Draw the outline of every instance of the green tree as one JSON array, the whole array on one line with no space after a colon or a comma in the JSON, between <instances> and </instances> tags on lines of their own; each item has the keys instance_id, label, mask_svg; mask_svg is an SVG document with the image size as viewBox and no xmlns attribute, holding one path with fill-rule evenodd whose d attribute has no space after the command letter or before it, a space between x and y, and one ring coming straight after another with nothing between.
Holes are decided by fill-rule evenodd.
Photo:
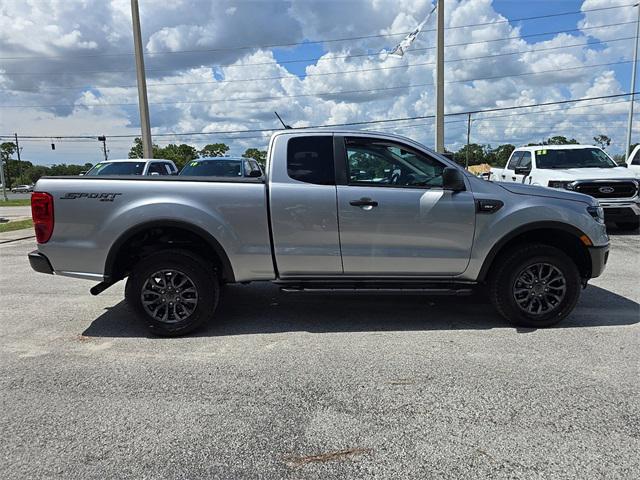
<instances>
[{"instance_id":1,"label":"green tree","mask_svg":"<svg viewBox=\"0 0 640 480\"><path fill-rule=\"evenodd\" d=\"M467 152L469 152L469 165L477 165L485 162L486 156L485 146L479 144L471 143L470 145L465 145L459 150L454 155L454 159L457 163L461 165L465 165L467 160Z\"/></svg>"},{"instance_id":2,"label":"green tree","mask_svg":"<svg viewBox=\"0 0 640 480\"><path fill-rule=\"evenodd\" d=\"M594 142L598 145L603 149L604 149L611 144L611 139L607 136L603 134L598 135L593 137Z\"/></svg>"},{"instance_id":3,"label":"green tree","mask_svg":"<svg viewBox=\"0 0 640 480\"><path fill-rule=\"evenodd\" d=\"M199 152L201 157L217 157L222 156L229 151L229 146L223 143L216 143L212 144L209 144L203 147Z\"/></svg>"},{"instance_id":4,"label":"green tree","mask_svg":"<svg viewBox=\"0 0 640 480\"><path fill-rule=\"evenodd\" d=\"M16 147L15 143L11 142L3 142L0 146L0 167L4 168L5 180L7 188L11 188L13 184L12 179L16 176L12 170L13 162L11 157L16 151Z\"/></svg>"},{"instance_id":5,"label":"green tree","mask_svg":"<svg viewBox=\"0 0 640 480\"><path fill-rule=\"evenodd\" d=\"M128 158L133 159L144 158L143 147L141 138L134 138L134 144L131 148L128 154ZM154 158L162 158L160 153L162 149L158 145L154 144L152 145L153 155Z\"/></svg>"},{"instance_id":6,"label":"green tree","mask_svg":"<svg viewBox=\"0 0 640 480\"><path fill-rule=\"evenodd\" d=\"M157 155L157 158L162 158L173 161L179 169L182 169L186 163L194 159L198 158L198 152L196 148L190 145L184 144L177 145L175 144L170 144L165 147L160 149ZM153 157L156 157L155 152Z\"/></svg>"},{"instance_id":7,"label":"green tree","mask_svg":"<svg viewBox=\"0 0 640 480\"><path fill-rule=\"evenodd\" d=\"M504 144L497 147L490 152L491 157L487 163L493 166L500 167L504 167L511 155L515 148L515 146L511 144Z\"/></svg>"},{"instance_id":8,"label":"green tree","mask_svg":"<svg viewBox=\"0 0 640 480\"><path fill-rule=\"evenodd\" d=\"M567 139L566 137L562 136L554 136L547 139L547 140L543 142L543 145L560 145L575 144L579 144L579 142L575 139Z\"/></svg>"},{"instance_id":9,"label":"green tree","mask_svg":"<svg viewBox=\"0 0 640 480\"><path fill-rule=\"evenodd\" d=\"M251 158L257 161L264 170L266 166L267 151L263 150L260 150L256 148L248 148L244 153L242 157Z\"/></svg>"}]
</instances>

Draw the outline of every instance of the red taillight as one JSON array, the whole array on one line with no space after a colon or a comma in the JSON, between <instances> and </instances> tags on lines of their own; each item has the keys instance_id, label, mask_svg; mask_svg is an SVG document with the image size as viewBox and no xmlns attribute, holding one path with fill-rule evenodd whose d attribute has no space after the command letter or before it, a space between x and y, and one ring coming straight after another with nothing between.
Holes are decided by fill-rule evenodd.
<instances>
[{"instance_id":1,"label":"red taillight","mask_svg":"<svg viewBox=\"0 0 640 480\"><path fill-rule=\"evenodd\" d=\"M50 238L53 232L54 224L53 197L49 193L41 192L34 192L31 196L31 203L32 217L34 225L37 243L46 243Z\"/></svg>"}]
</instances>

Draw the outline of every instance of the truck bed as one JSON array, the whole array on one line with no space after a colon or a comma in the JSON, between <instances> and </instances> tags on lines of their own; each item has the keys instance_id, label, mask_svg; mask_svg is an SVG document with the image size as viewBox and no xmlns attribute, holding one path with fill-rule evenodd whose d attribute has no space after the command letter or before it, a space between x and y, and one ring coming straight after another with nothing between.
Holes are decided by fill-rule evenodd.
<instances>
[{"instance_id":1,"label":"truck bed","mask_svg":"<svg viewBox=\"0 0 640 480\"><path fill-rule=\"evenodd\" d=\"M111 248L137 232L161 223L179 228L188 221L189 225L212 237L228 255L235 281L275 278L268 225L266 191L263 178L155 176L127 177L117 176L75 177L42 177L37 184L38 190L52 195L54 204L55 227L50 241L39 246L40 251L53 260L53 268L56 273L101 281L105 279L108 256Z\"/></svg>"}]
</instances>

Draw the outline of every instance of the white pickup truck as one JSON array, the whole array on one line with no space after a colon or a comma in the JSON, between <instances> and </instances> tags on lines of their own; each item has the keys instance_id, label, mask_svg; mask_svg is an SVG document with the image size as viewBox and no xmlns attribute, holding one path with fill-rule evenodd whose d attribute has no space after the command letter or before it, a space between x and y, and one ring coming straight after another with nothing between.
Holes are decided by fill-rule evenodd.
<instances>
[{"instance_id":1,"label":"white pickup truck","mask_svg":"<svg viewBox=\"0 0 640 480\"><path fill-rule=\"evenodd\" d=\"M637 177L635 178L640 178L640 145L637 145L634 149L629 156L626 161L627 168Z\"/></svg>"},{"instance_id":2,"label":"white pickup truck","mask_svg":"<svg viewBox=\"0 0 640 480\"><path fill-rule=\"evenodd\" d=\"M586 194L598 199L604 210L606 220L615 223L622 230L637 230L640 224L640 210L639 181L633 172L623 166L619 166L600 148L588 145L538 145L515 148L504 169L492 169L492 174L490 179L494 181L520 183L570 190Z\"/></svg>"}]
</instances>

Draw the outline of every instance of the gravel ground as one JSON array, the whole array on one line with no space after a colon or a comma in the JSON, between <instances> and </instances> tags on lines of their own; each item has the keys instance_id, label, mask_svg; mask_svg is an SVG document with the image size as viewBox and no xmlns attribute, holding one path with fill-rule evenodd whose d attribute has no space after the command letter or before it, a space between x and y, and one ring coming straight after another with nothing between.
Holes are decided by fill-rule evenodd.
<instances>
[{"instance_id":1,"label":"gravel ground","mask_svg":"<svg viewBox=\"0 0 640 480\"><path fill-rule=\"evenodd\" d=\"M402 478L640 478L640 349L640 245L638 235L613 235L610 263L605 274L585 290L575 313L556 328L541 330L511 328L480 299L432 299L417 297L324 296L281 293L271 285L230 286L225 293L218 323L195 336L173 339L150 338L122 302L122 285L115 286L96 298L89 295L90 282L32 273L25 258L34 240L0 244L0 469L3 478L226 478L321 479Z\"/></svg>"}]
</instances>

